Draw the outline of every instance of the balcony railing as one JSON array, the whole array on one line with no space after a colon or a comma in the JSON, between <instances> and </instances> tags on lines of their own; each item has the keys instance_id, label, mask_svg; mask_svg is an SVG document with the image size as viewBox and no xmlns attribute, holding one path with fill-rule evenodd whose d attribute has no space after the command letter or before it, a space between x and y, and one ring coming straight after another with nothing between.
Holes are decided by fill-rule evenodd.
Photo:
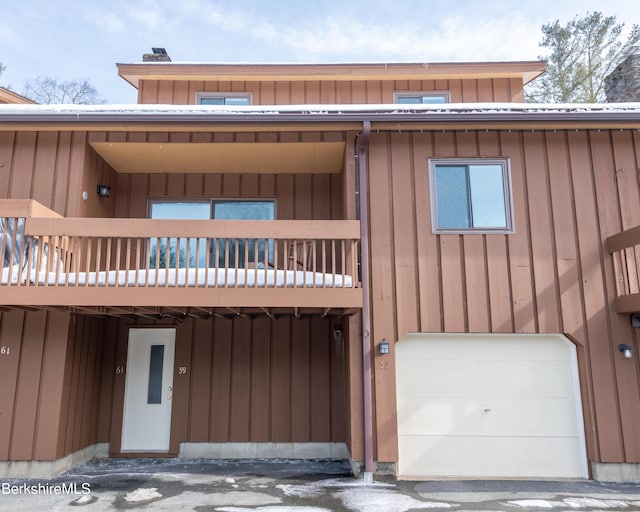
<instances>
[{"instance_id":1,"label":"balcony railing","mask_svg":"<svg viewBox=\"0 0 640 512\"><path fill-rule=\"evenodd\" d=\"M620 313L635 313L640 312L640 225L607 238L607 247L613 258L616 286L616 310Z\"/></svg>"},{"instance_id":2,"label":"balcony railing","mask_svg":"<svg viewBox=\"0 0 640 512\"><path fill-rule=\"evenodd\" d=\"M0 209L0 259L3 263L0 302L4 305L123 305L216 307L221 306L273 307L360 307L362 299L358 276L359 223L355 221L235 221L124 219L38 217L29 212L12 210L6 202Z\"/></svg>"}]
</instances>

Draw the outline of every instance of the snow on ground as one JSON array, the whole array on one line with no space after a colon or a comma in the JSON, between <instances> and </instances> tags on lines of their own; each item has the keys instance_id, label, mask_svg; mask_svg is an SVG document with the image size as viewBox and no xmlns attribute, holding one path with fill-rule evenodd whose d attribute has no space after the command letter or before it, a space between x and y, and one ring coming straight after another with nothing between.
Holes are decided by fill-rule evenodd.
<instances>
[{"instance_id":1,"label":"snow on ground","mask_svg":"<svg viewBox=\"0 0 640 512\"><path fill-rule=\"evenodd\" d=\"M626 508L630 505L626 501L606 499L599 499L588 497L573 497L562 500L565 504L573 508L602 508L606 509L611 508Z\"/></svg>"},{"instance_id":2,"label":"snow on ground","mask_svg":"<svg viewBox=\"0 0 640 512\"><path fill-rule=\"evenodd\" d=\"M306 497L313 497L321 495L327 488L342 488L359 487L376 488L395 487L395 484L379 482L367 483L363 480L353 479L329 479L327 480L321 480L305 484L280 484L275 487L279 489L287 496L303 498Z\"/></svg>"},{"instance_id":3,"label":"snow on ground","mask_svg":"<svg viewBox=\"0 0 640 512\"><path fill-rule=\"evenodd\" d=\"M346 507L353 511L362 512L405 512L414 509L425 510L423 509L452 508L451 504L443 502L417 500L409 496L401 494L392 490L388 490L365 488L349 488L334 494L334 496L340 499Z\"/></svg>"},{"instance_id":4,"label":"snow on ground","mask_svg":"<svg viewBox=\"0 0 640 512\"><path fill-rule=\"evenodd\" d=\"M590 497L571 497L565 498L561 501L556 501L540 499L530 499L509 501L508 503L522 508L533 509L541 509L564 508L569 507L573 509L585 509L589 508L604 509L624 509L634 505L622 500L608 499L601 499Z\"/></svg>"},{"instance_id":5,"label":"snow on ground","mask_svg":"<svg viewBox=\"0 0 640 512\"><path fill-rule=\"evenodd\" d=\"M247 491L213 492L198 492L186 491L153 504L157 507L161 505L163 510L188 510L197 507L261 507L278 505L282 502L281 498L262 493Z\"/></svg>"},{"instance_id":6,"label":"snow on ground","mask_svg":"<svg viewBox=\"0 0 640 512\"><path fill-rule=\"evenodd\" d=\"M138 502L151 500L160 498L164 497L159 493L157 488L139 488L127 494L124 499L129 502Z\"/></svg>"},{"instance_id":7,"label":"snow on ground","mask_svg":"<svg viewBox=\"0 0 640 512\"><path fill-rule=\"evenodd\" d=\"M225 512L331 512L329 509L323 508L304 506L272 506L253 508L245 508L232 506L230 507L215 508L216 511Z\"/></svg>"},{"instance_id":8,"label":"snow on ground","mask_svg":"<svg viewBox=\"0 0 640 512\"><path fill-rule=\"evenodd\" d=\"M534 508L551 509L555 507L562 506L562 502L544 500L540 499L528 499L524 500L519 500L509 501L508 503L524 508Z\"/></svg>"}]
</instances>

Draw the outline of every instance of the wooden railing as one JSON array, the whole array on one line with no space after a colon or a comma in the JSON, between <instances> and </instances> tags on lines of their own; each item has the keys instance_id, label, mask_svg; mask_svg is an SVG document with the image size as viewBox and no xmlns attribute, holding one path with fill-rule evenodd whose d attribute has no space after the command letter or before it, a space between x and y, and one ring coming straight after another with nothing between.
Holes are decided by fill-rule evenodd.
<instances>
[{"instance_id":1,"label":"wooden railing","mask_svg":"<svg viewBox=\"0 0 640 512\"><path fill-rule=\"evenodd\" d=\"M616 310L620 313L635 313L640 312L640 225L607 238L607 252L612 253L616 283Z\"/></svg>"},{"instance_id":2,"label":"wooden railing","mask_svg":"<svg viewBox=\"0 0 640 512\"><path fill-rule=\"evenodd\" d=\"M232 221L77 218L48 218L25 215L0 217L0 260L3 264L0 286L0 304L156 305L161 306L272 306L359 307L362 301L358 272L359 223L355 221Z\"/></svg>"}]
</instances>

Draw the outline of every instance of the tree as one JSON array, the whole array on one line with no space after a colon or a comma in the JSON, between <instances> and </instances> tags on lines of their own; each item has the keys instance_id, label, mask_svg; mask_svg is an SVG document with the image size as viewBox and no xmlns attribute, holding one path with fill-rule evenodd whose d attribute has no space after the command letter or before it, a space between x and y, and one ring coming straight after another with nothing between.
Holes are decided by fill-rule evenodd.
<instances>
[{"instance_id":1,"label":"tree","mask_svg":"<svg viewBox=\"0 0 640 512\"><path fill-rule=\"evenodd\" d=\"M613 69L622 57L630 51L640 40L640 27L634 23L625 41L621 40L624 23L618 24L615 16L604 17L601 12L593 12L582 18L576 17L565 25L560 24L559 20L542 26L543 39L540 46L549 50L549 55L540 57L547 60L547 69L544 75L534 81L527 89L527 101L555 103L583 102L590 103L604 101L604 79Z\"/></svg>"},{"instance_id":2,"label":"tree","mask_svg":"<svg viewBox=\"0 0 640 512\"><path fill-rule=\"evenodd\" d=\"M27 82L24 95L41 104L100 104L105 103L104 99L100 98L96 89L87 79L67 81L61 82L55 79L48 77L40 77Z\"/></svg>"},{"instance_id":3,"label":"tree","mask_svg":"<svg viewBox=\"0 0 640 512\"><path fill-rule=\"evenodd\" d=\"M4 66L0 61L0 75L1 77L2 73L6 68L6 66Z\"/></svg>"}]
</instances>

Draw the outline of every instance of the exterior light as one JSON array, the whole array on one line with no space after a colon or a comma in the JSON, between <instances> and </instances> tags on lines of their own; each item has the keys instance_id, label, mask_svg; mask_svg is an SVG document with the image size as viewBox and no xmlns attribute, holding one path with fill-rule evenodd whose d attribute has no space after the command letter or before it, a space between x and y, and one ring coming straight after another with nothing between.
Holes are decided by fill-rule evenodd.
<instances>
[{"instance_id":1,"label":"exterior light","mask_svg":"<svg viewBox=\"0 0 640 512\"><path fill-rule=\"evenodd\" d=\"M100 197L107 198L109 197L111 188L107 185L106 185L101 184L97 185L97 192Z\"/></svg>"},{"instance_id":2,"label":"exterior light","mask_svg":"<svg viewBox=\"0 0 640 512\"><path fill-rule=\"evenodd\" d=\"M385 355L383 354L388 354L390 349L390 345L388 341L384 339L380 342L379 347L379 353Z\"/></svg>"},{"instance_id":3,"label":"exterior light","mask_svg":"<svg viewBox=\"0 0 640 512\"><path fill-rule=\"evenodd\" d=\"M625 358L630 359L632 358L632 350L630 346L625 344L621 344L618 346L618 350L623 354Z\"/></svg>"}]
</instances>

